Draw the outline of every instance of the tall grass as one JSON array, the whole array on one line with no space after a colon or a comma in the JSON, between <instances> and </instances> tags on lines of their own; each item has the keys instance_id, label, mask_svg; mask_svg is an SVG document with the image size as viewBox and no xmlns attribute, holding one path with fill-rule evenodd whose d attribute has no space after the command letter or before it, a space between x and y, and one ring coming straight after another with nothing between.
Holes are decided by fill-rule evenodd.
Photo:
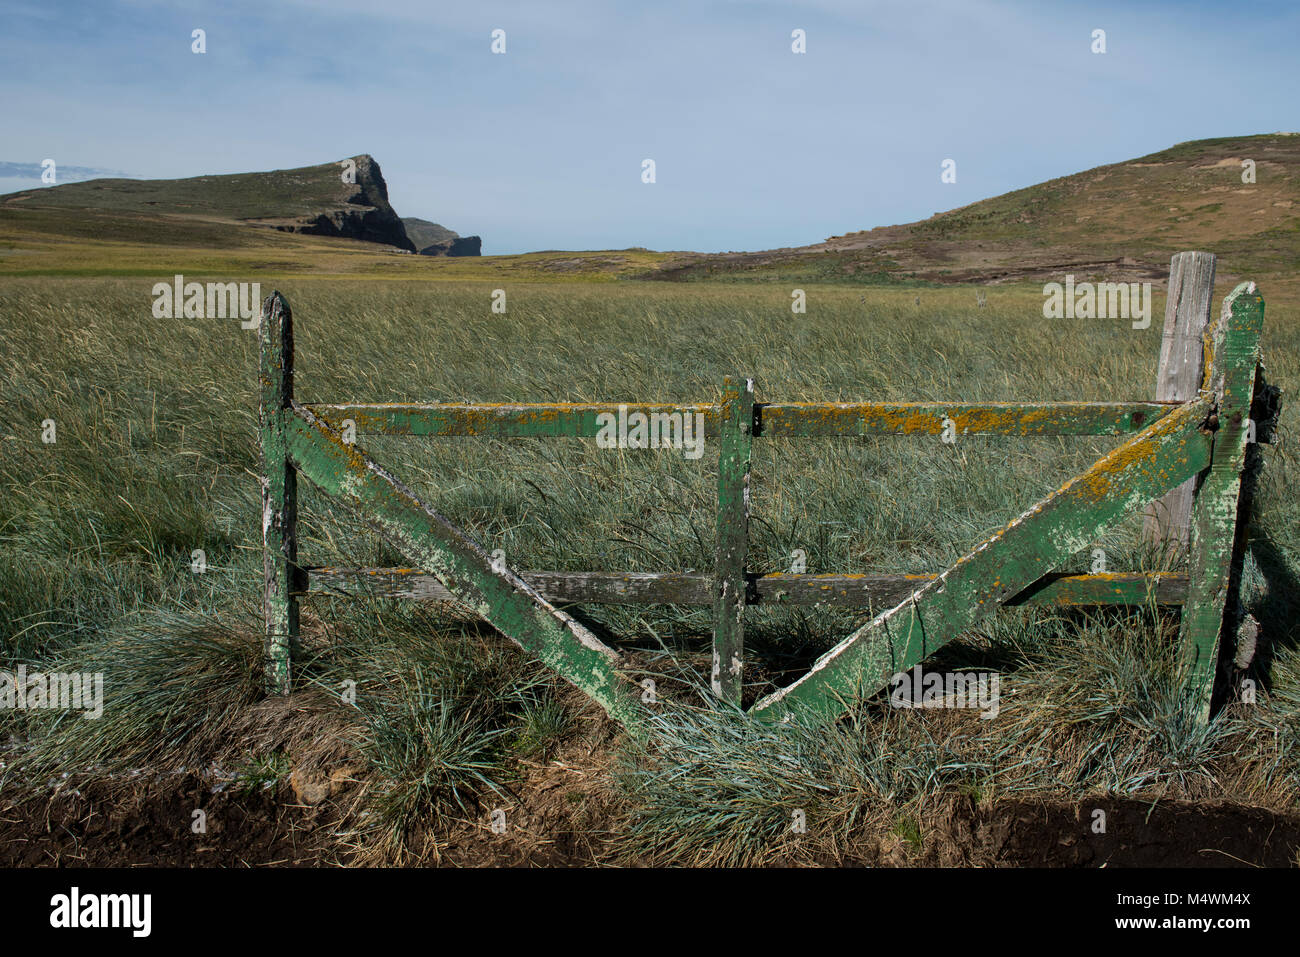
<instances>
[{"instance_id":1,"label":"tall grass","mask_svg":"<svg viewBox=\"0 0 1300 957\"><path fill-rule=\"evenodd\" d=\"M1 282L0 295L0 666L103 666L113 700L134 712L96 728L0 715L10 731L47 739L44 752L70 762L144 761L204 744L203 731L255 696L256 624L240 629L262 587L256 441L256 337L233 320L153 320L149 279ZM508 313L490 312L491 284L293 281L282 286L295 311L298 398L304 401L697 401L715 398L726 373L753 375L760 400L1133 400L1152 396L1160 332L1114 321L1044 321L1035 289L990 288L985 309L968 289L808 286L809 313L792 316L786 287L704 283L508 284ZM625 792L642 811L631 837L642 852L669 860L715 844L719 860L752 861L771 853L795 799L846 834L876 801L896 808L954 788L1204 792L1225 780L1227 754L1262 788L1294 787L1294 688L1300 529L1300 473L1285 445L1269 447L1245 581L1245 603L1266 626L1259 665L1261 704L1198 732L1172 692L1170 623L1148 615L1094 621L1017 612L984 627L953 654L984 655L1013 676L1007 714L992 723L940 715L866 713L839 731L759 730L733 715L691 711L705 695L686 693L659 718L658 752L644 755ZM349 676L367 688L352 716L365 744L385 843L405 848L422 821L454 818L509 778L507 754L544 751L570 724L518 655L489 653L476 626L374 602L305 601L304 681L332 688ZM796 548L806 553L809 572L934 571L1096 458L1114 440L961 438L954 448L929 439L763 440L754 451L750 569L786 571ZM409 439L362 437L361 444L443 514L518 568L699 571L712 565L715 480L713 455L598 450L590 440ZM862 616L824 608L750 613L751 699L840 639ZM625 646L674 657L697 678L707 659L707 609L584 607L585 620ZM307 564L395 564L401 559L367 527L307 488L302 491L302 560ZM1295 322L1270 309L1265 342L1271 379L1294 383L1300 358ZM1103 540L1111 569L1155 567L1129 521ZM57 425L57 443L40 441L46 419ZM195 551L204 552L206 571L191 571ZM1283 436L1297 413L1284 409Z\"/></svg>"}]
</instances>

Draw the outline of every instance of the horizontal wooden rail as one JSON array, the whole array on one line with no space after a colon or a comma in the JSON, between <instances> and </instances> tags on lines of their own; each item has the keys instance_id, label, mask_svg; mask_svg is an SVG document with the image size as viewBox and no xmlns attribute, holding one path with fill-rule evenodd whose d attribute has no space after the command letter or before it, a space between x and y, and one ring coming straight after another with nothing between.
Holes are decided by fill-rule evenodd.
<instances>
[{"instance_id":1,"label":"horizontal wooden rail","mask_svg":"<svg viewBox=\"0 0 1300 957\"><path fill-rule=\"evenodd\" d=\"M627 414L662 415L703 414L706 436L718 436L718 406L708 404L633 403L446 404L379 403L375 404L310 404L303 406L337 427L350 418L358 434L379 434L425 436L564 437L595 437L603 427L597 418L604 413L619 414L620 404Z\"/></svg>"},{"instance_id":2,"label":"horizontal wooden rail","mask_svg":"<svg viewBox=\"0 0 1300 957\"><path fill-rule=\"evenodd\" d=\"M291 650L298 644L298 603L304 596L387 597L456 602L520 644L639 734L644 698L628 680L628 660L558 606L566 603L712 605L714 624L712 687L719 700L738 706L743 695L744 606L823 606L869 610L870 619L819 658L802 677L754 703L748 714L762 721L779 721L796 713L827 722L886 686L892 674L918 664L1004 606L1183 605L1181 646L1192 673L1187 686L1202 722L1228 674L1219 668L1220 646L1237 635L1243 534L1236 520L1247 513L1259 463L1258 448L1274 432L1278 398L1263 379L1259 345L1265 303L1253 283L1241 283L1225 301L1220 320L1206 336L1214 271L1210 254L1195 252L1176 255L1171 272L1156 402L756 402L749 376L731 376L709 403L421 403L299 404L293 400L293 341L290 307L277 292L263 303L260 350L265 628L268 685L281 695L291 691ZM756 574L746 571L752 438L855 437L874 435L925 436L1119 436L1116 448L983 540L940 574ZM690 459L702 458L707 437L718 455L717 548L712 567L686 573L519 571L503 566L441 515L431 510L371 458L355 438L374 435L595 438L597 446L681 449ZM296 550L298 475L376 526L415 568L302 567ZM1157 499L1154 545L1188 550L1188 573L1058 573L1127 514Z\"/></svg>"},{"instance_id":3,"label":"horizontal wooden rail","mask_svg":"<svg viewBox=\"0 0 1300 957\"><path fill-rule=\"evenodd\" d=\"M1140 402L964 403L919 402L907 403L866 402L850 403L763 403L756 406L757 434L769 437L820 437L882 434L903 435L941 435L949 419L956 435L1118 435L1136 433L1168 413L1177 403Z\"/></svg>"},{"instance_id":4,"label":"horizontal wooden rail","mask_svg":"<svg viewBox=\"0 0 1300 957\"><path fill-rule=\"evenodd\" d=\"M1178 406L1179 402L1137 402L967 403L919 402L911 403L865 402L754 403L754 435L770 437L820 437L878 435L939 435L950 423L956 435L1124 435L1137 433ZM715 438L719 435L719 406L708 404L636 403L469 404L385 403L337 404L316 403L303 405L337 428L350 419L357 433L421 436L594 437L602 430L601 414L660 416L702 415L705 436Z\"/></svg>"},{"instance_id":5,"label":"horizontal wooden rail","mask_svg":"<svg viewBox=\"0 0 1300 957\"><path fill-rule=\"evenodd\" d=\"M634 605L653 604L711 605L716 598L714 575L702 573L638 573L522 571L520 577L550 602ZM746 605L822 605L845 607L866 607L893 604L937 578L932 574L765 574L747 574ZM1079 574L1049 574L1003 603L1007 605L1073 605L1143 604L1150 597L1162 605L1182 605L1187 591L1187 575L1171 573L1155 574L1131 573ZM391 597L444 602L453 598L436 577L411 568L360 568L318 567L306 569L307 587L298 595L329 594L350 597Z\"/></svg>"}]
</instances>

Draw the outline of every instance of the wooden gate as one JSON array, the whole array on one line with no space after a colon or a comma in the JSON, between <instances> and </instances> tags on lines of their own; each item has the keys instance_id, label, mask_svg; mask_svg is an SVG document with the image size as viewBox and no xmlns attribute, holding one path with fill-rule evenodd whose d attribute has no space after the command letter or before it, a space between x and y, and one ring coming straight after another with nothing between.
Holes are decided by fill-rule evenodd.
<instances>
[{"instance_id":1,"label":"wooden gate","mask_svg":"<svg viewBox=\"0 0 1300 957\"><path fill-rule=\"evenodd\" d=\"M831 721L1004 605L1182 604L1181 644L1190 666L1189 689L1202 720L1209 717L1222 635L1233 641L1238 624L1237 575L1243 544L1237 517L1244 512L1242 477L1251 441L1267 441L1276 406L1263 380L1258 350L1265 304L1253 283L1242 283L1226 298L1218 322L1208 329L1214 256L1182 252L1172 263L1157 401L1142 402L983 403L756 403L752 379L728 377L719 404L625 404L628 415L703 415L705 434L718 442L717 549L713 574L519 571L502 565L451 523L427 507L344 433L418 436L595 437L615 404L300 404L294 400L291 308L277 291L264 302L261 325L261 427L267 676L273 692L289 693L300 596L318 592L457 600L534 655L631 728L637 724L639 690L624 675L620 654L559 608L556 603L696 604L714 606L712 689L721 700L739 706L744 666L744 607L757 604L887 607L822 656L802 678L756 702L748 711L757 719L780 720L795 712ZM1041 436L1052 435L1125 436L1121 445L934 575L749 574L746 570L751 445L756 438L940 434L947 428L963 435ZM296 484L299 475L375 527L414 564L411 568L349 569L300 566L297 553ZM1124 516L1163 496L1148 512L1147 535L1188 548L1188 572L1072 574L1055 571Z\"/></svg>"}]
</instances>

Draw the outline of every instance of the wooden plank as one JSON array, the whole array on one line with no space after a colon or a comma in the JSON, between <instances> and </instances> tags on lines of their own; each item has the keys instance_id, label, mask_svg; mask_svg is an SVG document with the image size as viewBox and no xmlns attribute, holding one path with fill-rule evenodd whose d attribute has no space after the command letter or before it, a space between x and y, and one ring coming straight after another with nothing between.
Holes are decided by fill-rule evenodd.
<instances>
[{"instance_id":1,"label":"wooden plank","mask_svg":"<svg viewBox=\"0 0 1300 957\"><path fill-rule=\"evenodd\" d=\"M719 408L710 404L616 403L461 404L441 403L413 403L307 404L303 406L338 429L347 418L354 422L357 434L380 434L426 436L560 437L595 437L601 430L600 416L606 414L618 415L621 408L626 415L664 416L703 415L706 437L717 437Z\"/></svg>"},{"instance_id":2,"label":"wooden plank","mask_svg":"<svg viewBox=\"0 0 1300 957\"><path fill-rule=\"evenodd\" d=\"M933 435L942 433L944 418L952 418L960 434L1021 436L1134 434L1174 408L1176 402L1143 402L975 403L953 402L846 402L756 403L755 437L819 437L877 435ZM350 418L358 433L420 436L593 437L600 433L599 415L618 412L619 403L459 404L437 403L375 403L341 404L309 403L304 406L337 428ZM708 404L624 403L627 414L660 415L703 414L706 437L717 438L721 422L718 406Z\"/></svg>"},{"instance_id":3,"label":"wooden plank","mask_svg":"<svg viewBox=\"0 0 1300 957\"><path fill-rule=\"evenodd\" d=\"M1249 419L1255 388L1264 312L1264 301L1253 283L1240 283L1226 299L1214 329L1206 383L1214 398L1213 458L1197 489L1191 517L1189 592L1181 626L1182 647L1191 667L1188 687L1201 721L1209 721L1222 632L1236 633L1238 602L1232 571L1234 548L1241 544L1237 531L1239 497L1247 447Z\"/></svg>"},{"instance_id":4,"label":"wooden plank","mask_svg":"<svg viewBox=\"0 0 1300 957\"><path fill-rule=\"evenodd\" d=\"M1204 468L1210 461L1209 439L1198 427L1206 420L1210 398L1204 395L1166 415L978 545L933 581L861 627L820 658L803 678L755 703L750 713L765 720L779 720L798 709L821 721L834 719L854 701L885 686L892 674L908 669L993 612L1006 599L1021 592L1043 575L1095 541L1116 520Z\"/></svg>"},{"instance_id":5,"label":"wooden plank","mask_svg":"<svg viewBox=\"0 0 1300 957\"><path fill-rule=\"evenodd\" d=\"M291 310L286 300L276 291L263 302L259 332L260 357L259 370L260 393L259 424L262 466L261 487L264 572L265 672L270 693L287 694L291 691L291 663L293 650L298 641L299 621L297 589L296 473L288 459L281 427L283 411L291 405L293 396L293 343Z\"/></svg>"},{"instance_id":6,"label":"wooden plank","mask_svg":"<svg viewBox=\"0 0 1300 957\"><path fill-rule=\"evenodd\" d=\"M1021 436L1076 435L1119 435L1136 433L1169 412L1175 404L1154 402L960 403L926 402L904 403L877 402L811 403L760 403L758 407L758 434L762 437L818 437L884 434L903 435L937 435L943 432L945 419L952 419L959 434Z\"/></svg>"},{"instance_id":7,"label":"wooden plank","mask_svg":"<svg viewBox=\"0 0 1300 957\"><path fill-rule=\"evenodd\" d=\"M309 482L356 512L424 570L434 575L451 595L599 703L609 714L631 728L637 724L637 706L632 685L619 674L620 656L567 614L557 610L511 569L494 565L489 554L446 520L422 504L409 490L368 457L359 446L345 444L340 433L303 407L294 405L283 414L284 445L294 465Z\"/></svg>"},{"instance_id":8,"label":"wooden plank","mask_svg":"<svg viewBox=\"0 0 1300 957\"><path fill-rule=\"evenodd\" d=\"M701 573L642 573L530 571L518 572L521 578L551 602L629 605L668 604L703 606L714 603L714 576ZM781 573L764 575L747 574L747 604L868 608L895 604L917 589L939 578L934 574L846 574L800 575ZM1182 605L1186 595L1187 575L1179 573L1148 574L1140 573L1069 574L1052 573L1002 603L1007 606L1042 606L1140 604ZM435 577L412 568L355 568L322 567L307 569L308 585L301 594L449 601L455 600Z\"/></svg>"},{"instance_id":9,"label":"wooden plank","mask_svg":"<svg viewBox=\"0 0 1300 957\"><path fill-rule=\"evenodd\" d=\"M743 676L744 610L746 603L746 566L750 501L749 485L754 416L754 385L752 379L727 376L724 381L721 408L721 430L719 440L717 533L716 541L714 627L711 684L713 692L725 701L738 705L741 700Z\"/></svg>"},{"instance_id":10,"label":"wooden plank","mask_svg":"<svg viewBox=\"0 0 1300 957\"><path fill-rule=\"evenodd\" d=\"M1202 252L1182 252L1172 257L1156 389L1156 400L1184 402L1196 396L1202 385L1204 366L1203 338L1210 318L1216 259L1213 254ZM1195 477L1148 506L1144 519L1143 538L1150 546L1180 555L1188 543Z\"/></svg>"}]
</instances>

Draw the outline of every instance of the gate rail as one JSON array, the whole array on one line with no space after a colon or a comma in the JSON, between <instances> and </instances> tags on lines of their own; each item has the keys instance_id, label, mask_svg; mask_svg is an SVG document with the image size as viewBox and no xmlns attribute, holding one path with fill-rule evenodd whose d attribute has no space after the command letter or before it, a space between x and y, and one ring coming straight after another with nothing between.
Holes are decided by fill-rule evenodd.
<instances>
[{"instance_id":1,"label":"gate rail","mask_svg":"<svg viewBox=\"0 0 1300 957\"><path fill-rule=\"evenodd\" d=\"M1227 297L1219 321L1207 329L1215 257L1184 252L1173 258L1159 382L1194 381L1186 401L1176 394L1157 401L1028 403L756 402L752 379L727 377L719 404L621 403L456 404L448 403L297 403L293 397L293 344L290 306L277 291L264 302L261 322L261 409L267 674L272 691L288 693L300 598L310 594L375 595L461 602L577 686L625 724L635 725L639 707L621 657L554 603L713 605L714 611L712 690L724 701L741 704L746 605L828 605L884 609L821 657L804 677L756 702L749 713L771 721L797 710L831 721L859 698L874 692L1003 605L1184 605L1180 642L1191 666L1188 688L1204 721L1209 715L1222 634L1231 643L1238 623L1237 576L1243 543L1236 523L1245 510L1242 481L1250 441L1268 441L1277 402L1268 401L1258 354L1264 304L1253 283L1242 283ZM344 433L423 436L596 437L602 428L598 416L621 408L628 416L703 415L704 435L718 441L717 546L712 574L516 571L493 561L483 548L421 502ZM752 574L746 570L751 449L754 438L941 434L947 429L961 435L1125 436L1124 442L937 575ZM414 568L358 569L300 566L297 553L296 484L299 475L373 524L414 564ZM1147 539L1188 548L1188 572L1076 574L1055 571L1126 514L1163 496L1148 508Z\"/></svg>"}]
</instances>

